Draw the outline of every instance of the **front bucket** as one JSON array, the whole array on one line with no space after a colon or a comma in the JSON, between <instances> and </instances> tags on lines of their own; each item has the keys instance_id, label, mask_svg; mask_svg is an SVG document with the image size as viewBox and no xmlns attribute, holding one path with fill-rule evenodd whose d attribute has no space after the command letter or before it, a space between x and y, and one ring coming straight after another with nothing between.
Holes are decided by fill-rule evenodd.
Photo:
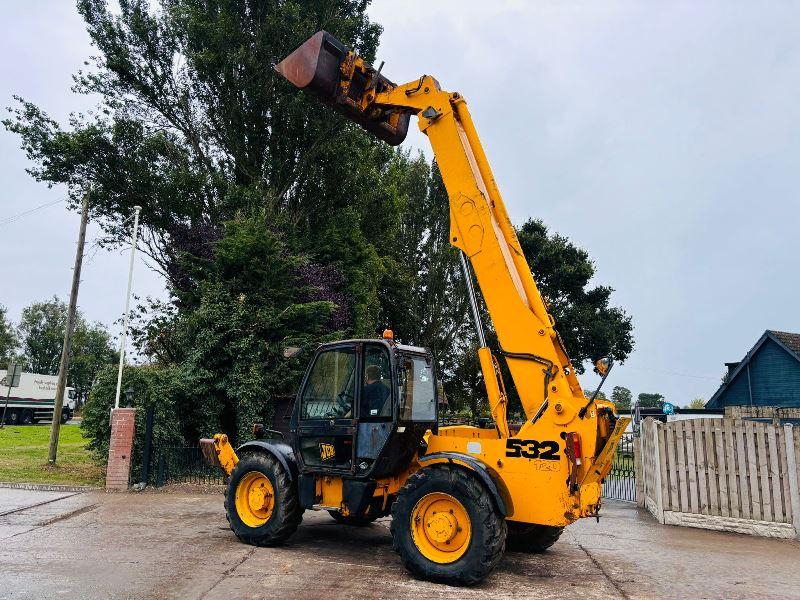
<instances>
[{"instance_id":1,"label":"front bucket","mask_svg":"<svg viewBox=\"0 0 800 600\"><path fill-rule=\"evenodd\" d=\"M298 88L314 93L324 101L332 103L335 99L339 87L340 73L340 65L347 54L347 49L331 35L324 31L319 31L310 38L275 66L275 70Z\"/></svg>"},{"instance_id":2,"label":"front bucket","mask_svg":"<svg viewBox=\"0 0 800 600\"><path fill-rule=\"evenodd\" d=\"M354 69L350 80L343 81L342 63L351 55L347 47L326 31L319 31L275 66L275 70L295 86L316 96L322 101L389 144L397 145L403 142L407 134L410 114L369 105L368 111L364 111L364 95L371 91L379 92L393 89L396 85L367 65L366 72Z\"/></svg>"}]
</instances>

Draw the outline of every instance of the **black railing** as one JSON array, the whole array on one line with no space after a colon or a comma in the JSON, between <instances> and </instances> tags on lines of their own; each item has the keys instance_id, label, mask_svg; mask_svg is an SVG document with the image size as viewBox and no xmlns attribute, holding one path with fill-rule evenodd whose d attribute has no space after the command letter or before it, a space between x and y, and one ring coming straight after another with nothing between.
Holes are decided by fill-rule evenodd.
<instances>
[{"instance_id":1,"label":"black railing","mask_svg":"<svg viewBox=\"0 0 800 600\"><path fill-rule=\"evenodd\" d=\"M636 487L634 453L635 438L633 433L624 433L621 438L613 461L611 471L604 481L603 490L603 497L618 500L636 502Z\"/></svg>"},{"instance_id":2,"label":"black railing","mask_svg":"<svg viewBox=\"0 0 800 600\"><path fill-rule=\"evenodd\" d=\"M213 467L206 462L198 445L188 447L154 447L153 452L154 463L150 470L150 482L159 488L167 483L184 483L214 485L220 485L225 483L225 478L219 468Z\"/></svg>"}]
</instances>

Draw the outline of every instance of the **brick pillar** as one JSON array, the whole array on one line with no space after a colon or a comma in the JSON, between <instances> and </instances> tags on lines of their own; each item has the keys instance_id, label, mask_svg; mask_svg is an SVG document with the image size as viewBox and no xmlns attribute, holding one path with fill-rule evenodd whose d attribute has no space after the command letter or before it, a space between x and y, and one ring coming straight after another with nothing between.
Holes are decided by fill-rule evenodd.
<instances>
[{"instance_id":1,"label":"brick pillar","mask_svg":"<svg viewBox=\"0 0 800 600\"><path fill-rule=\"evenodd\" d=\"M123 491L128 490L131 460L135 429L135 408L119 408L111 410L111 437L110 441L106 481L106 490Z\"/></svg>"}]
</instances>

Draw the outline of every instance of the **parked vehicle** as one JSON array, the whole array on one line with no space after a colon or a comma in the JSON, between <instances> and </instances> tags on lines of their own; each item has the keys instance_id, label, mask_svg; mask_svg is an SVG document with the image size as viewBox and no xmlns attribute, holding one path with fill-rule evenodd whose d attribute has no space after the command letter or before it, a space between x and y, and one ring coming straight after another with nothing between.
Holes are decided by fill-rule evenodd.
<instances>
[{"instance_id":1,"label":"parked vehicle","mask_svg":"<svg viewBox=\"0 0 800 600\"><path fill-rule=\"evenodd\" d=\"M5 423L10 424L32 424L42 420L52 420L53 416L58 376L23 372L17 387L8 388L6 378L7 370L0 370L0 420L5 408ZM67 422L74 413L76 402L76 395L73 388L67 386L61 418L62 424Z\"/></svg>"}]
</instances>

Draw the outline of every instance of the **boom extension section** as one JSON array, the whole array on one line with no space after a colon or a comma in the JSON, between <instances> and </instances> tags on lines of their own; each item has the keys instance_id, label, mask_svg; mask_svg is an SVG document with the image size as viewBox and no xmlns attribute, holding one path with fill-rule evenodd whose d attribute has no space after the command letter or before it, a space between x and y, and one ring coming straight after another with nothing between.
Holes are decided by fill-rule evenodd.
<instances>
[{"instance_id":1,"label":"boom extension section","mask_svg":"<svg viewBox=\"0 0 800 600\"><path fill-rule=\"evenodd\" d=\"M390 144L399 144L405 138L410 115L417 115L420 130L429 137L450 199L450 242L468 257L486 303L529 423L534 422L548 409L557 423L566 424L576 417L585 403L584 395L524 256L464 99L459 93L442 91L436 79L427 75L403 85L395 85L327 32L319 31L274 68L296 86L309 92ZM506 396L497 361L482 338L478 312L474 310L481 346L478 353L493 417L501 438L510 436L506 413Z\"/></svg>"}]
</instances>

